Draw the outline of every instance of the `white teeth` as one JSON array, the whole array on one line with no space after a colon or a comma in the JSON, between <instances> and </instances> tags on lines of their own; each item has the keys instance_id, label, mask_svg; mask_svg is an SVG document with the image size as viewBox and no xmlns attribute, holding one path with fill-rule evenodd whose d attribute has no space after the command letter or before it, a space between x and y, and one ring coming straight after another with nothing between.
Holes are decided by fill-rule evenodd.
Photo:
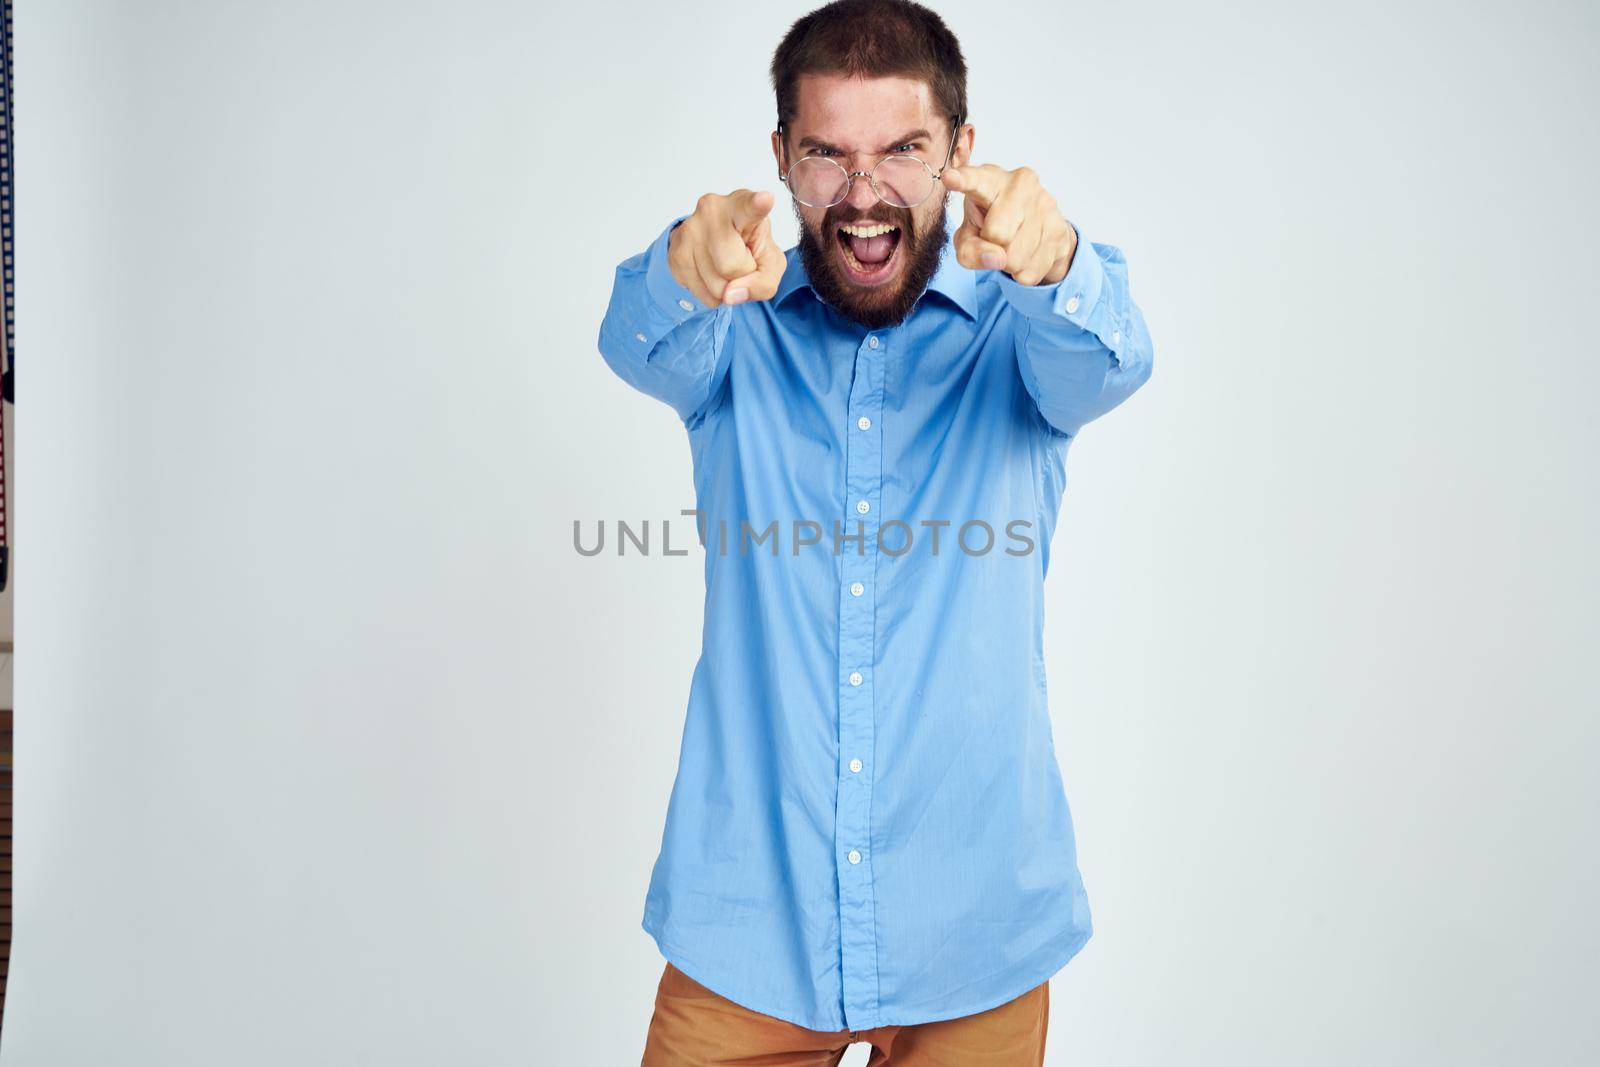
<instances>
[{"instance_id":1,"label":"white teeth","mask_svg":"<svg viewBox=\"0 0 1600 1067\"><path fill-rule=\"evenodd\" d=\"M841 226L840 230L844 233L859 237L871 237L896 231L898 227L887 224L878 223L867 225L852 224Z\"/></svg>"}]
</instances>

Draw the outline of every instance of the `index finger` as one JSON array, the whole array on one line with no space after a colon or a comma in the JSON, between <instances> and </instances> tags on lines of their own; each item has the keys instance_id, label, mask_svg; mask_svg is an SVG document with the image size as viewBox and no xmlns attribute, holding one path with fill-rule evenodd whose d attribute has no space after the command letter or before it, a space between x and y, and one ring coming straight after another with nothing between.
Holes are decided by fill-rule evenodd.
<instances>
[{"instance_id":1,"label":"index finger","mask_svg":"<svg viewBox=\"0 0 1600 1067\"><path fill-rule=\"evenodd\" d=\"M747 189L739 189L729 195L727 208L730 220L735 228L742 232L766 216L773 206L774 200L773 194L767 190L754 191Z\"/></svg>"},{"instance_id":2,"label":"index finger","mask_svg":"<svg viewBox=\"0 0 1600 1067\"><path fill-rule=\"evenodd\" d=\"M969 164L957 167L948 167L939 178L949 188L973 199L983 208L989 207L1003 190L1007 173L1004 169L992 164L974 165Z\"/></svg>"}]
</instances>

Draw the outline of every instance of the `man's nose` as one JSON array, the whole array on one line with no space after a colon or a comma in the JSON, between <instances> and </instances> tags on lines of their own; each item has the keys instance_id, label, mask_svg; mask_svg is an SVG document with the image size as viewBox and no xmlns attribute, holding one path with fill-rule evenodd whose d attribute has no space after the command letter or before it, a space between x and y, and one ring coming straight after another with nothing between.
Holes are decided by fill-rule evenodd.
<instances>
[{"instance_id":1,"label":"man's nose","mask_svg":"<svg viewBox=\"0 0 1600 1067\"><path fill-rule=\"evenodd\" d=\"M879 200L872 187L869 173L857 173L852 182L846 202L852 207L861 211L871 210ZM864 171L870 169L863 166L854 169Z\"/></svg>"}]
</instances>

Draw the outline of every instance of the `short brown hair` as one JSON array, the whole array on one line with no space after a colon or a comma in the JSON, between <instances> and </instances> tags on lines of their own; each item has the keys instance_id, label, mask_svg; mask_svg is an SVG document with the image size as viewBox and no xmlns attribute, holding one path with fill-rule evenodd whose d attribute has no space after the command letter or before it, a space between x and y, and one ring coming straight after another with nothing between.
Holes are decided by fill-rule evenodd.
<instances>
[{"instance_id":1,"label":"short brown hair","mask_svg":"<svg viewBox=\"0 0 1600 1067\"><path fill-rule=\"evenodd\" d=\"M834 0L795 21L774 52L770 70L776 96L779 128L786 133L797 109L798 81L804 74L840 74L865 77L899 76L922 79L929 84L934 104L958 126L967 117L966 66L957 39L937 13L911 0Z\"/></svg>"}]
</instances>

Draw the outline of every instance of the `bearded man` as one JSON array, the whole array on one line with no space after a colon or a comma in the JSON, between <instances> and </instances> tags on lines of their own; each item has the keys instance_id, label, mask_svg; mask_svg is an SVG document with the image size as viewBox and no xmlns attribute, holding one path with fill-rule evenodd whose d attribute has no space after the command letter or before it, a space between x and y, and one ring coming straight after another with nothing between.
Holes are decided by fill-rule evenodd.
<instances>
[{"instance_id":1,"label":"bearded man","mask_svg":"<svg viewBox=\"0 0 1600 1067\"><path fill-rule=\"evenodd\" d=\"M738 544L706 540L702 651L691 682L679 763L642 919L665 959L643 1064L837 1064L851 1042L871 1043L871 1064L1039 1065L1043 1060L1050 978L1086 944L1092 927L1047 706L1042 634L1045 579L1070 445L1086 424L1122 403L1151 376L1152 346L1119 248L1084 241L1034 170L973 162L975 128L967 119L966 68L957 39L935 12L907 0L837 0L797 20L770 65L778 117L770 140L778 177L801 225L798 246L781 251L771 236L772 190L708 193L619 268L598 338L601 355L624 381L673 407L689 437L702 531L743 531ZM962 196L963 220L952 236L944 221L950 193Z\"/></svg>"}]
</instances>

